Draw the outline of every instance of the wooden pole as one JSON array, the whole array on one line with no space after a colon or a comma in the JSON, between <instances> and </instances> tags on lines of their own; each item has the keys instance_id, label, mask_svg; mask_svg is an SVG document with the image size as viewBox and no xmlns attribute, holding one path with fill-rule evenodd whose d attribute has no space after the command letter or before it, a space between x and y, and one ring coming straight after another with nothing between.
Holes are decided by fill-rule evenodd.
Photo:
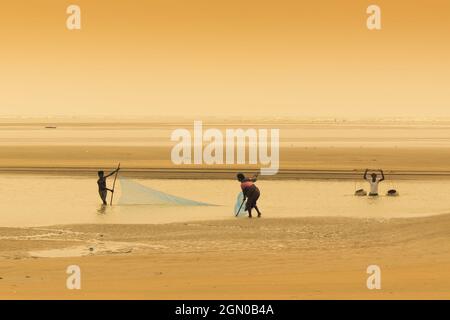
<instances>
[{"instance_id":1,"label":"wooden pole","mask_svg":"<svg viewBox=\"0 0 450 320\"><path fill-rule=\"evenodd\" d=\"M235 216L237 217L238 216L243 205L245 201L246 200L243 200Z\"/></svg>"},{"instance_id":2,"label":"wooden pole","mask_svg":"<svg viewBox=\"0 0 450 320\"><path fill-rule=\"evenodd\" d=\"M112 206L114 194L115 189L115 185L118 174L118 170L115 175L112 189L114 191L111 193L111 197L110 204ZM120 164L119 162L117 170L120 169Z\"/></svg>"}]
</instances>

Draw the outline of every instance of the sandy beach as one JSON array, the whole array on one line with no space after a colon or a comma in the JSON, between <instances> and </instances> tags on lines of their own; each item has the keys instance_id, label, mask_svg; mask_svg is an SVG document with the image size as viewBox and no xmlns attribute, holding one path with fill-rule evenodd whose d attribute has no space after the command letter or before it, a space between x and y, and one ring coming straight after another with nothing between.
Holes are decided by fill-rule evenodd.
<instances>
[{"instance_id":1,"label":"sandy beach","mask_svg":"<svg viewBox=\"0 0 450 320\"><path fill-rule=\"evenodd\" d=\"M44 129L44 123L19 124L4 123L0 128L4 138L0 140L0 192L6 200L0 204L0 299L355 299L450 299L450 220L447 194L450 172L449 124L393 124L294 124L285 126L281 140L279 175L262 177L258 183L263 195L259 203L263 211L263 219L233 218L232 210L239 187L233 179L236 171L256 172L258 168L253 166L174 166L169 157L171 145L167 138L174 125L150 124L59 124L57 129ZM117 205L100 208L95 182L97 169L113 169L119 160L123 168L120 176L156 190L216 205L209 207L171 207L119 205L123 191L118 183ZM374 199L353 197L355 189L367 186L361 176L365 167L385 169L387 180L380 187L381 197ZM68 265L79 265L82 273L82 290L68 290L66 286ZM368 265L377 265L381 268L382 290L369 290L366 285ZM400 197L386 198L383 193L394 187L400 190Z\"/></svg>"},{"instance_id":2,"label":"sandy beach","mask_svg":"<svg viewBox=\"0 0 450 320\"><path fill-rule=\"evenodd\" d=\"M110 159L121 159L124 168L123 173L131 177L164 178L209 179L221 179L233 177L235 172L241 170L258 171L257 166L247 165L222 166L224 165L206 166L187 165L174 166L170 159L170 147L116 147L94 146L21 146L13 147L3 146L0 161L0 172L48 173L75 175L73 174L86 175L94 173L99 167L113 169L115 164ZM312 148L304 147L302 148L281 148L280 153L281 162L279 174L267 179L330 178L355 178L363 173L362 164L375 168L387 168L386 171L397 178L429 178L446 176L450 178L450 165L447 160L450 156L450 149L432 148L340 148L324 147Z\"/></svg>"},{"instance_id":3,"label":"sandy beach","mask_svg":"<svg viewBox=\"0 0 450 320\"><path fill-rule=\"evenodd\" d=\"M181 127L192 131L193 121L182 120L166 122L156 121L139 122L127 121L108 122L88 121L70 122L57 120L0 121L0 172L82 175L90 175L100 168L115 168L119 160L122 164L124 174L132 177L153 178L204 179L232 179L236 171L256 171L260 168L255 165L219 165L174 165L170 156L174 143L169 139L172 131ZM437 178L450 177L450 164L447 160L450 156L450 122L446 120L412 121L381 120L377 121L346 121L342 122L311 120L290 121L285 119L276 121L267 118L251 124L251 128L279 128L281 133L279 155L280 161L278 174L265 179L327 179L331 178L346 179L358 179L366 167L375 169L382 168L393 177L397 179ZM235 119L231 122L204 120L204 127L220 129L249 127L246 123ZM56 129L45 129L50 124Z\"/></svg>"},{"instance_id":4,"label":"sandy beach","mask_svg":"<svg viewBox=\"0 0 450 320\"><path fill-rule=\"evenodd\" d=\"M450 293L450 232L450 215L443 215L434 217L390 220L333 218L263 219L166 224L162 225L73 225L38 228L1 229L2 239L0 243L0 297L4 299L39 298L50 299L297 299L450 299ZM79 265L82 272L82 290L66 290L65 285L66 278L65 269L72 264ZM368 290L366 286L366 267L371 264L379 265L382 271L382 290Z\"/></svg>"},{"instance_id":5,"label":"sandy beach","mask_svg":"<svg viewBox=\"0 0 450 320\"><path fill-rule=\"evenodd\" d=\"M91 1L2 1L1 18L0 98L0 299L450 299L450 44L448 40L450 1L439 0L355 1L151 1ZM81 289L76 288L77 266L81 273Z\"/></svg>"}]
</instances>

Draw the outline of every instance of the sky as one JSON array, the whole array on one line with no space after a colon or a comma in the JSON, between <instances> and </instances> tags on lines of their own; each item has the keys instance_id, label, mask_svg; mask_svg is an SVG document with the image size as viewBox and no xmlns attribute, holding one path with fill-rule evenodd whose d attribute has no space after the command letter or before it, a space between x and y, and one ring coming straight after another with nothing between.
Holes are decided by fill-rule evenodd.
<instances>
[{"instance_id":1,"label":"sky","mask_svg":"<svg viewBox=\"0 0 450 320\"><path fill-rule=\"evenodd\" d=\"M154 116L275 117L283 116L302 117L372 117L395 116L404 117L450 117L450 0L370 0L320 0L312 1L290 0L78 0L13 0L0 4L0 116L34 117L39 116ZM371 30L366 28L367 6L377 4L381 7L382 30ZM75 4L81 7L81 30L66 29L67 6Z\"/></svg>"}]
</instances>

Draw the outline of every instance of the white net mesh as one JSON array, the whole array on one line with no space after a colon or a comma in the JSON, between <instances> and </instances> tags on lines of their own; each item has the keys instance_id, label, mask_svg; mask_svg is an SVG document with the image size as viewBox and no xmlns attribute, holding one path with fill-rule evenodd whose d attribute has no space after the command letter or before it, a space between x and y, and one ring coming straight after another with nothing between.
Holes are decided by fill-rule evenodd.
<instances>
[{"instance_id":1,"label":"white net mesh","mask_svg":"<svg viewBox=\"0 0 450 320\"><path fill-rule=\"evenodd\" d=\"M237 197L234 209L234 212L235 216L239 216L246 215L245 209L246 203L246 201L244 201L244 196L242 192L240 192Z\"/></svg>"},{"instance_id":2,"label":"white net mesh","mask_svg":"<svg viewBox=\"0 0 450 320\"><path fill-rule=\"evenodd\" d=\"M167 205L190 206L210 206L211 204L200 202L179 197L156 190L129 179L120 177L121 189L121 196L118 202L119 205Z\"/></svg>"}]
</instances>

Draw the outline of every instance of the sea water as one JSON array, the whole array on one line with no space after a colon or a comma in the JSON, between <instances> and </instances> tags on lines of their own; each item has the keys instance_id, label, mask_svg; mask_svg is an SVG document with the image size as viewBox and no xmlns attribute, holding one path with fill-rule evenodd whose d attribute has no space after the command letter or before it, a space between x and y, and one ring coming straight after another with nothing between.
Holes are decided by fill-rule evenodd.
<instances>
[{"instance_id":1,"label":"sea water","mask_svg":"<svg viewBox=\"0 0 450 320\"><path fill-rule=\"evenodd\" d=\"M35 174L0 174L0 227L20 227L86 223L113 224L154 224L208 220L234 219L234 207L240 184L232 180L164 180L138 179L134 180L144 186L184 198L216 205L210 206L189 207L168 205L116 205L121 196L120 182L116 185L115 206L102 206L97 189L96 176L86 177L60 176ZM331 216L367 218L390 218L413 217L450 213L450 199L447 192L450 188L450 180L398 181L394 183L387 181L380 183L380 197L374 198L353 196L355 189L364 188L368 189L364 181L314 180L264 181L262 178L257 184L261 191L261 197L258 204L264 218L308 217ZM400 194L397 198L384 196L387 189L396 188Z\"/></svg>"}]
</instances>

